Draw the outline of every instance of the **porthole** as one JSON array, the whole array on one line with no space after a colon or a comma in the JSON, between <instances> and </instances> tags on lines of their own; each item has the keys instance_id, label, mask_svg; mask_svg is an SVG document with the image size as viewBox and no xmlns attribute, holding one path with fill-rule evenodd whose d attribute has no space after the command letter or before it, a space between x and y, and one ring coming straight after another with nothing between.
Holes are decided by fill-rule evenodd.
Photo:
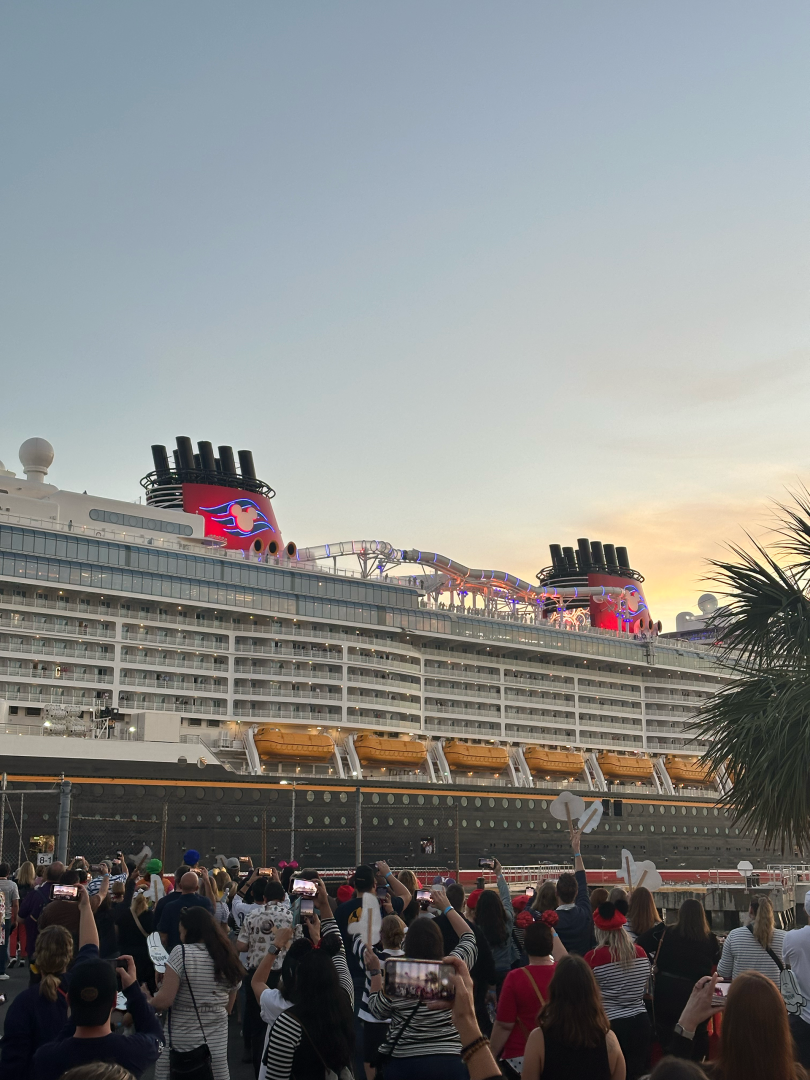
<instances>
[{"instance_id":1,"label":"porthole","mask_svg":"<svg viewBox=\"0 0 810 1080\"><path fill-rule=\"evenodd\" d=\"M730 830L727 828L725 828L725 835L727 835L728 837Z\"/></svg>"},{"instance_id":2,"label":"porthole","mask_svg":"<svg viewBox=\"0 0 810 1080\"><path fill-rule=\"evenodd\" d=\"M474 804L476 808L477 808L481 807L482 803L480 797L476 797L474 800Z\"/></svg>"},{"instance_id":3,"label":"porthole","mask_svg":"<svg viewBox=\"0 0 810 1080\"><path fill-rule=\"evenodd\" d=\"M388 824L389 826L393 826L394 824L394 819L390 817L388 819Z\"/></svg>"},{"instance_id":4,"label":"porthole","mask_svg":"<svg viewBox=\"0 0 810 1080\"><path fill-rule=\"evenodd\" d=\"M324 792L323 793L323 801L327 803L331 802L331 793L327 791L326 791Z\"/></svg>"},{"instance_id":5,"label":"porthole","mask_svg":"<svg viewBox=\"0 0 810 1080\"><path fill-rule=\"evenodd\" d=\"M686 826L683 826L682 828L682 832L685 834L688 830Z\"/></svg>"},{"instance_id":6,"label":"porthole","mask_svg":"<svg viewBox=\"0 0 810 1080\"><path fill-rule=\"evenodd\" d=\"M403 824L406 828L408 826L409 822L407 817L403 819Z\"/></svg>"},{"instance_id":7,"label":"porthole","mask_svg":"<svg viewBox=\"0 0 810 1080\"><path fill-rule=\"evenodd\" d=\"M622 824L617 823L616 826L616 832L621 831L622 826L620 825ZM629 825L628 828L631 828Z\"/></svg>"},{"instance_id":8,"label":"porthole","mask_svg":"<svg viewBox=\"0 0 810 1080\"><path fill-rule=\"evenodd\" d=\"M222 788L217 788L214 792L216 799L221 800L224 796L224 792Z\"/></svg>"},{"instance_id":9,"label":"porthole","mask_svg":"<svg viewBox=\"0 0 810 1080\"><path fill-rule=\"evenodd\" d=\"M528 800L528 801L527 805L529 810L533 810L534 808L534 800Z\"/></svg>"},{"instance_id":10,"label":"porthole","mask_svg":"<svg viewBox=\"0 0 810 1080\"><path fill-rule=\"evenodd\" d=\"M377 817L373 817L372 820L372 824L373 826L377 826L378 824L378 819Z\"/></svg>"},{"instance_id":11,"label":"porthole","mask_svg":"<svg viewBox=\"0 0 810 1080\"><path fill-rule=\"evenodd\" d=\"M489 798L488 800L488 804L490 808L494 808L495 804L495 799L493 798Z\"/></svg>"},{"instance_id":12,"label":"porthole","mask_svg":"<svg viewBox=\"0 0 810 1080\"><path fill-rule=\"evenodd\" d=\"M703 830L704 834L708 834L708 827L706 827L704 826Z\"/></svg>"},{"instance_id":13,"label":"porthole","mask_svg":"<svg viewBox=\"0 0 810 1080\"><path fill-rule=\"evenodd\" d=\"M708 816L708 808L704 807L702 810L703 817L704 816Z\"/></svg>"},{"instance_id":14,"label":"porthole","mask_svg":"<svg viewBox=\"0 0 810 1080\"><path fill-rule=\"evenodd\" d=\"M695 825L695 827L693 827L693 833L697 834L698 833L698 829Z\"/></svg>"},{"instance_id":15,"label":"porthole","mask_svg":"<svg viewBox=\"0 0 810 1080\"><path fill-rule=\"evenodd\" d=\"M452 796L448 796L446 799L446 805L449 806L453 806L454 804L454 800Z\"/></svg>"},{"instance_id":16,"label":"porthole","mask_svg":"<svg viewBox=\"0 0 810 1080\"><path fill-rule=\"evenodd\" d=\"M418 824L421 828L424 824L424 820L421 818L419 818L418 820Z\"/></svg>"},{"instance_id":17,"label":"porthole","mask_svg":"<svg viewBox=\"0 0 810 1080\"><path fill-rule=\"evenodd\" d=\"M258 816L254 816L253 819L254 823L257 823L259 820ZM199 822L200 821L202 820L201 817L198 817Z\"/></svg>"},{"instance_id":18,"label":"porthole","mask_svg":"<svg viewBox=\"0 0 810 1080\"><path fill-rule=\"evenodd\" d=\"M542 800L541 803L541 808L545 810L546 808L547 810L547 805L548 805L546 800Z\"/></svg>"},{"instance_id":19,"label":"porthole","mask_svg":"<svg viewBox=\"0 0 810 1080\"><path fill-rule=\"evenodd\" d=\"M521 823L519 820L515 822L515 825L518 830L519 829L521 828Z\"/></svg>"},{"instance_id":20,"label":"porthole","mask_svg":"<svg viewBox=\"0 0 810 1080\"><path fill-rule=\"evenodd\" d=\"M206 799L207 791L201 787L196 789L196 796L198 800Z\"/></svg>"},{"instance_id":21,"label":"porthole","mask_svg":"<svg viewBox=\"0 0 810 1080\"><path fill-rule=\"evenodd\" d=\"M515 808L520 809L522 805L522 803L520 799L516 799L515 802Z\"/></svg>"},{"instance_id":22,"label":"porthole","mask_svg":"<svg viewBox=\"0 0 810 1080\"><path fill-rule=\"evenodd\" d=\"M465 829L467 828L467 820L462 818L461 823L461 827Z\"/></svg>"},{"instance_id":23,"label":"porthole","mask_svg":"<svg viewBox=\"0 0 810 1080\"><path fill-rule=\"evenodd\" d=\"M233 791L233 797L237 800L241 800L243 796L243 793L241 789L237 789Z\"/></svg>"},{"instance_id":24,"label":"porthole","mask_svg":"<svg viewBox=\"0 0 810 1080\"><path fill-rule=\"evenodd\" d=\"M340 801L344 803L347 802L348 796L349 795L345 792L340 792L340 796L339 794Z\"/></svg>"},{"instance_id":25,"label":"porthole","mask_svg":"<svg viewBox=\"0 0 810 1080\"><path fill-rule=\"evenodd\" d=\"M144 796L145 790L143 786L137 785L134 788L134 794L139 798ZM222 797L221 789L217 789L219 793L218 797Z\"/></svg>"},{"instance_id":26,"label":"porthole","mask_svg":"<svg viewBox=\"0 0 810 1080\"><path fill-rule=\"evenodd\" d=\"M676 808L674 805L670 806L670 813L673 815L677 814L676 813Z\"/></svg>"},{"instance_id":27,"label":"porthole","mask_svg":"<svg viewBox=\"0 0 810 1080\"><path fill-rule=\"evenodd\" d=\"M435 795L433 796L432 797L432 805L436 806L439 805L439 797Z\"/></svg>"},{"instance_id":28,"label":"porthole","mask_svg":"<svg viewBox=\"0 0 810 1080\"><path fill-rule=\"evenodd\" d=\"M447 827L450 828L454 827L453 826L453 819L448 819L447 823Z\"/></svg>"},{"instance_id":29,"label":"porthole","mask_svg":"<svg viewBox=\"0 0 810 1080\"><path fill-rule=\"evenodd\" d=\"M535 824L534 820L532 820L529 822L529 826L530 830L533 830L535 828Z\"/></svg>"},{"instance_id":30,"label":"porthole","mask_svg":"<svg viewBox=\"0 0 810 1080\"><path fill-rule=\"evenodd\" d=\"M468 803L468 801L466 797L462 797L460 801L462 807L466 807Z\"/></svg>"},{"instance_id":31,"label":"porthole","mask_svg":"<svg viewBox=\"0 0 810 1080\"><path fill-rule=\"evenodd\" d=\"M492 829L495 827L495 823L492 819L491 821L490 819L489 824L490 829Z\"/></svg>"},{"instance_id":32,"label":"porthole","mask_svg":"<svg viewBox=\"0 0 810 1080\"><path fill-rule=\"evenodd\" d=\"M439 822L437 818L434 818L433 820L433 824L434 826L438 826L439 824Z\"/></svg>"},{"instance_id":33,"label":"porthole","mask_svg":"<svg viewBox=\"0 0 810 1080\"><path fill-rule=\"evenodd\" d=\"M327 814L324 817L324 825L328 826L329 824L330 826L330 818Z\"/></svg>"},{"instance_id":34,"label":"porthole","mask_svg":"<svg viewBox=\"0 0 810 1080\"><path fill-rule=\"evenodd\" d=\"M241 822L240 821L240 817L239 815L235 815L234 821L237 823Z\"/></svg>"},{"instance_id":35,"label":"porthole","mask_svg":"<svg viewBox=\"0 0 810 1080\"><path fill-rule=\"evenodd\" d=\"M610 827L609 823L605 823L605 831L610 831Z\"/></svg>"},{"instance_id":36,"label":"porthole","mask_svg":"<svg viewBox=\"0 0 810 1080\"><path fill-rule=\"evenodd\" d=\"M682 815L686 815L687 813L687 808L682 806L681 809L681 813Z\"/></svg>"},{"instance_id":37,"label":"porthole","mask_svg":"<svg viewBox=\"0 0 810 1080\"><path fill-rule=\"evenodd\" d=\"M719 827L715 827L715 834L718 835L719 835L720 831Z\"/></svg>"},{"instance_id":38,"label":"porthole","mask_svg":"<svg viewBox=\"0 0 810 1080\"><path fill-rule=\"evenodd\" d=\"M631 815L634 811L632 804L627 804L626 807L626 814Z\"/></svg>"},{"instance_id":39,"label":"porthole","mask_svg":"<svg viewBox=\"0 0 810 1080\"><path fill-rule=\"evenodd\" d=\"M277 819L276 818L275 816L271 816L271 824L275 824Z\"/></svg>"},{"instance_id":40,"label":"porthole","mask_svg":"<svg viewBox=\"0 0 810 1080\"><path fill-rule=\"evenodd\" d=\"M692 815L695 816L697 815L697 808L693 806L691 809Z\"/></svg>"},{"instance_id":41,"label":"porthole","mask_svg":"<svg viewBox=\"0 0 810 1080\"><path fill-rule=\"evenodd\" d=\"M186 789L183 787L179 787L174 790L178 798L184 798L186 794ZM242 794L240 789L235 794L237 798L241 798Z\"/></svg>"},{"instance_id":42,"label":"porthole","mask_svg":"<svg viewBox=\"0 0 810 1080\"><path fill-rule=\"evenodd\" d=\"M650 830L653 834L655 831L655 825L650 825ZM661 827L661 831L663 832L664 831L664 827Z\"/></svg>"},{"instance_id":43,"label":"porthole","mask_svg":"<svg viewBox=\"0 0 810 1080\"><path fill-rule=\"evenodd\" d=\"M407 793L402 796L403 804L405 805L409 805L410 801L410 797Z\"/></svg>"},{"instance_id":44,"label":"porthole","mask_svg":"<svg viewBox=\"0 0 810 1080\"><path fill-rule=\"evenodd\" d=\"M221 822L222 818L221 815L216 815L216 820L217 822Z\"/></svg>"},{"instance_id":45,"label":"porthole","mask_svg":"<svg viewBox=\"0 0 810 1080\"><path fill-rule=\"evenodd\" d=\"M425 800L423 795L418 795L417 800L418 805L424 805Z\"/></svg>"},{"instance_id":46,"label":"porthole","mask_svg":"<svg viewBox=\"0 0 810 1080\"><path fill-rule=\"evenodd\" d=\"M312 816L308 816L307 819L307 824L311 826L314 822L314 820Z\"/></svg>"},{"instance_id":47,"label":"porthole","mask_svg":"<svg viewBox=\"0 0 810 1080\"><path fill-rule=\"evenodd\" d=\"M715 809L714 807L713 814L715 817L719 816L719 811L716 807Z\"/></svg>"},{"instance_id":48,"label":"porthole","mask_svg":"<svg viewBox=\"0 0 810 1080\"><path fill-rule=\"evenodd\" d=\"M556 824L556 829L559 830L561 829L561 822L557 821Z\"/></svg>"},{"instance_id":49,"label":"porthole","mask_svg":"<svg viewBox=\"0 0 810 1080\"><path fill-rule=\"evenodd\" d=\"M648 812L651 814L655 814L655 808L651 803L648 808Z\"/></svg>"},{"instance_id":50,"label":"porthole","mask_svg":"<svg viewBox=\"0 0 810 1080\"><path fill-rule=\"evenodd\" d=\"M542 824L542 829L545 830L547 829L547 822L543 821Z\"/></svg>"},{"instance_id":51,"label":"porthole","mask_svg":"<svg viewBox=\"0 0 810 1080\"><path fill-rule=\"evenodd\" d=\"M344 826L347 824L347 820L345 817L341 817L341 825Z\"/></svg>"},{"instance_id":52,"label":"porthole","mask_svg":"<svg viewBox=\"0 0 810 1080\"><path fill-rule=\"evenodd\" d=\"M502 805L504 808L508 808L509 804L509 803L508 799L504 798L503 800L502 798Z\"/></svg>"},{"instance_id":53,"label":"porthole","mask_svg":"<svg viewBox=\"0 0 810 1080\"><path fill-rule=\"evenodd\" d=\"M509 827L509 822L505 820L503 822L503 827L504 829L508 829Z\"/></svg>"},{"instance_id":54,"label":"porthole","mask_svg":"<svg viewBox=\"0 0 810 1080\"><path fill-rule=\"evenodd\" d=\"M155 798L161 799L165 797L166 793L166 788L159 786L152 788L152 796Z\"/></svg>"},{"instance_id":55,"label":"porthole","mask_svg":"<svg viewBox=\"0 0 810 1080\"><path fill-rule=\"evenodd\" d=\"M375 792L375 793L372 794L372 803L374 804L378 804L379 802L379 794Z\"/></svg>"},{"instance_id":56,"label":"porthole","mask_svg":"<svg viewBox=\"0 0 810 1080\"><path fill-rule=\"evenodd\" d=\"M481 822L480 820L476 820L475 824L477 829L481 827Z\"/></svg>"},{"instance_id":57,"label":"porthole","mask_svg":"<svg viewBox=\"0 0 810 1080\"><path fill-rule=\"evenodd\" d=\"M185 822L186 820L186 815L181 815L181 821ZM45 817L43 818L47 819L48 815L46 814L42 816Z\"/></svg>"},{"instance_id":58,"label":"porthole","mask_svg":"<svg viewBox=\"0 0 810 1080\"><path fill-rule=\"evenodd\" d=\"M389 805L394 803L394 795L392 794L388 794L387 797L387 801Z\"/></svg>"},{"instance_id":59,"label":"porthole","mask_svg":"<svg viewBox=\"0 0 810 1080\"><path fill-rule=\"evenodd\" d=\"M638 829L641 832L645 831L644 830L644 826L643 824L639 824ZM654 830L654 826L650 826L653 832ZM628 828L630 828L629 825Z\"/></svg>"},{"instance_id":60,"label":"porthole","mask_svg":"<svg viewBox=\"0 0 810 1080\"><path fill-rule=\"evenodd\" d=\"M306 797L307 801L310 802L314 801L315 795L313 791L308 791Z\"/></svg>"},{"instance_id":61,"label":"porthole","mask_svg":"<svg viewBox=\"0 0 810 1080\"><path fill-rule=\"evenodd\" d=\"M735 827L734 831L735 835L739 835L740 833L739 829Z\"/></svg>"},{"instance_id":62,"label":"porthole","mask_svg":"<svg viewBox=\"0 0 810 1080\"><path fill-rule=\"evenodd\" d=\"M261 792L257 789L251 790L251 797L255 803L259 800L261 796ZM203 791L203 796L205 793Z\"/></svg>"},{"instance_id":63,"label":"porthole","mask_svg":"<svg viewBox=\"0 0 810 1080\"><path fill-rule=\"evenodd\" d=\"M627 830L628 832L632 832L633 830L633 826L630 824L627 825Z\"/></svg>"}]
</instances>

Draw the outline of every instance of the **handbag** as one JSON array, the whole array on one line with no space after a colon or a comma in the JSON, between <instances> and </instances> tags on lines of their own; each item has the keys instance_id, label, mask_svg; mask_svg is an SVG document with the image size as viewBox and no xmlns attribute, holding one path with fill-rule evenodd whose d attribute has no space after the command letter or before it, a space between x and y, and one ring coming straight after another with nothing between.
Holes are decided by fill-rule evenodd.
<instances>
[{"instance_id":1,"label":"handbag","mask_svg":"<svg viewBox=\"0 0 810 1080\"><path fill-rule=\"evenodd\" d=\"M187 1051L182 1051L171 1047L171 1008L168 1017L169 1049L169 1070L170 1080L214 1080L210 1048L207 1043L204 1030L185 964L185 945L181 944L183 960L183 970L199 1025L203 1040L203 1044Z\"/></svg>"},{"instance_id":2,"label":"handbag","mask_svg":"<svg viewBox=\"0 0 810 1080\"><path fill-rule=\"evenodd\" d=\"M797 979L789 964L783 963L769 946L764 949L780 971L779 988L788 1013L797 1016L808 1003L808 999L804 996ZM754 937L753 927L749 924L747 928Z\"/></svg>"}]
</instances>

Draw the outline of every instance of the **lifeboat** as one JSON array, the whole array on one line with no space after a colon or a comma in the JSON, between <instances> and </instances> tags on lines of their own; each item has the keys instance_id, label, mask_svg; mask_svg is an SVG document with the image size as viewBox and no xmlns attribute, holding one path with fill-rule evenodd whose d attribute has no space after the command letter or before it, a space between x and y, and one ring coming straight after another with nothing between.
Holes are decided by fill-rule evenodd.
<instances>
[{"instance_id":1,"label":"lifeboat","mask_svg":"<svg viewBox=\"0 0 810 1080\"><path fill-rule=\"evenodd\" d=\"M713 778L710 768L695 757L684 758L671 755L667 755L665 759L665 769L674 783L690 786L711 786Z\"/></svg>"},{"instance_id":2,"label":"lifeboat","mask_svg":"<svg viewBox=\"0 0 810 1080\"><path fill-rule=\"evenodd\" d=\"M575 777L583 770L584 766L582 755L575 752L557 751L549 750L536 746L524 748L524 755L526 762L533 774L542 776L553 775Z\"/></svg>"},{"instance_id":3,"label":"lifeboat","mask_svg":"<svg viewBox=\"0 0 810 1080\"><path fill-rule=\"evenodd\" d=\"M254 741L260 757L270 760L285 761L328 762L334 754L334 742L327 734L312 734L295 731L281 731L268 727L259 727L254 734Z\"/></svg>"},{"instance_id":4,"label":"lifeboat","mask_svg":"<svg viewBox=\"0 0 810 1080\"><path fill-rule=\"evenodd\" d=\"M418 740L410 739L401 739L376 735L369 732L362 732L355 737L354 744L360 762L364 765L407 765L418 766L425 760L427 753L427 746Z\"/></svg>"},{"instance_id":5,"label":"lifeboat","mask_svg":"<svg viewBox=\"0 0 810 1080\"><path fill-rule=\"evenodd\" d=\"M598 763L605 778L610 780L627 781L633 782L638 781L650 780L653 775L653 761L646 757L640 757L604 751L597 754Z\"/></svg>"},{"instance_id":6,"label":"lifeboat","mask_svg":"<svg viewBox=\"0 0 810 1080\"><path fill-rule=\"evenodd\" d=\"M443 749L449 768L456 770L498 772L506 769L508 765L508 752L505 747L466 743L458 740L452 740L444 744Z\"/></svg>"}]
</instances>

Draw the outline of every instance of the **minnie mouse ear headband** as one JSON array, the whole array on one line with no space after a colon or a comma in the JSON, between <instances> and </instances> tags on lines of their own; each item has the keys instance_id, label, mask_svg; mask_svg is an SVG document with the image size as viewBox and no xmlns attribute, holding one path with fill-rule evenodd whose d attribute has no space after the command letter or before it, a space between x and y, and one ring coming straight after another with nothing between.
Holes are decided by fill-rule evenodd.
<instances>
[{"instance_id":1,"label":"minnie mouse ear headband","mask_svg":"<svg viewBox=\"0 0 810 1080\"><path fill-rule=\"evenodd\" d=\"M615 905L609 902L601 903L593 916L596 927L604 931L609 931L616 930L624 926L627 920L623 914L617 909Z\"/></svg>"},{"instance_id":2,"label":"minnie mouse ear headband","mask_svg":"<svg viewBox=\"0 0 810 1080\"><path fill-rule=\"evenodd\" d=\"M559 922L559 916L555 910L546 910L541 914L540 920L550 927L552 928Z\"/></svg>"},{"instance_id":3,"label":"minnie mouse ear headband","mask_svg":"<svg viewBox=\"0 0 810 1080\"><path fill-rule=\"evenodd\" d=\"M299 864L295 861L285 862L287 861L280 861L278 864L279 871L288 868L295 870L299 869Z\"/></svg>"}]
</instances>

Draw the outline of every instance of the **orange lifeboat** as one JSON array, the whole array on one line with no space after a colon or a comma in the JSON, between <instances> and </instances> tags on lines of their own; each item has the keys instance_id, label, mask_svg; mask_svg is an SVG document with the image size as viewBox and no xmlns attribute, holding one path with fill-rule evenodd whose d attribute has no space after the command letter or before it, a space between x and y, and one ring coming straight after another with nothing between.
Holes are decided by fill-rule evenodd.
<instances>
[{"instance_id":1,"label":"orange lifeboat","mask_svg":"<svg viewBox=\"0 0 810 1080\"><path fill-rule=\"evenodd\" d=\"M354 744L360 762L364 765L408 765L417 766L425 760L427 753L427 746L418 740L410 739L401 739L376 735L369 732L362 732L355 737Z\"/></svg>"},{"instance_id":2,"label":"orange lifeboat","mask_svg":"<svg viewBox=\"0 0 810 1080\"><path fill-rule=\"evenodd\" d=\"M443 749L449 768L456 770L494 772L498 773L508 767L508 752L505 747L466 743L458 740L452 740L444 744Z\"/></svg>"},{"instance_id":3,"label":"orange lifeboat","mask_svg":"<svg viewBox=\"0 0 810 1080\"><path fill-rule=\"evenodd\" d=\"M285 761L328 762L334 754L334 742L327 734L312 734L295 731L282 731L269 727L259 727L254 734L254 741L260 757L270 760Z\"/></svg>"},{"instance_id":4,"label":"orange lifeboat","mask_svg":"<svg viewBox=\"0 0 810 1080\"><path fill-rule=\"evenodd\" d=\"M575 777L583 770L584 766L582 755L575 752L557 751L549 750L536 746L524 747L524 755L526 762L533 774L545 776L552 775Z\"/></svg>"},{"instance_id":5,"label":"orange lifeboat","mask_svg":"<svg viewBox=\"0 0 810 1080\"><path fill-rule=\"evenodd\" d=\"M690 786L711 786L713 778L710 768L695 757L684 758L671 755L667 755L665 759L665 769L674 783Z\"/></svg>"},{"instance_id":6,"label":"orange lifeboat","mask_svg":"<svg viewBox=\"0 0 810 1080\"><path fill-rule=\"evenodd\" d=\"M653 775L653 762L648 758L603 751L597 754L597 760L605 779L624 781L639 781L650 780Z\"/></svg>"}]
</instances>

